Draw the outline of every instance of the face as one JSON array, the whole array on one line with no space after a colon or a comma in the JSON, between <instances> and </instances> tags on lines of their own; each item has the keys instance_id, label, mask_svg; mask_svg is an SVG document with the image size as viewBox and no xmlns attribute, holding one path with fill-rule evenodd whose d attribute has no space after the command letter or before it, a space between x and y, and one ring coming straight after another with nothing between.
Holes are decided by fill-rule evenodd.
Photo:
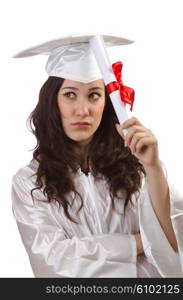
<instances>
[{"instance_id":1,"label":"face","mask_svg":"<svg viewBox=\"0 0 183 300\"><path fill-rule=\"evenodd\" d=\"M64 82L60 89L58 93L57 100L61 116L62 124L65 132L68 137L82 145L88 144L91 140L95 132L99 126L101 121L105 103L105 88L103 80L97 80L90 83L83 83L75 81L69 80L64 80Z\"/></svg>"}]
</instances>

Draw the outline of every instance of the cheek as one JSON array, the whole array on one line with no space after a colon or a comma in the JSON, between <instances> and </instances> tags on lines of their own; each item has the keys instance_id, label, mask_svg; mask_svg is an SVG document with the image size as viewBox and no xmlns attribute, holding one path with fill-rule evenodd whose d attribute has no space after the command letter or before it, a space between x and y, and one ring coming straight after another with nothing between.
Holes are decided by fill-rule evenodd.
<instances>
[{"instance_id":1,"label":"cheek","mask_svg":"<svg viewBox=\"0 0 183 300\"><path fill-rule=\"evenodd\" d=\"M96 107L95 114L99 120L100 119L101 119L103 114L105 103L106 102L103 102L101 103Z\"/></svg>"},{"instance_id":2,"label":"cheek","mask_svg":"<svg viewBox=\"0 0 183 300\"><path fill-rule=\"evenodd\" d=\"M58 102L58 107L60 112L61 118L67 118L71 115L72 111L71 113L71 108L63 102L59 101Z\"/></svg>"}]
</instances>

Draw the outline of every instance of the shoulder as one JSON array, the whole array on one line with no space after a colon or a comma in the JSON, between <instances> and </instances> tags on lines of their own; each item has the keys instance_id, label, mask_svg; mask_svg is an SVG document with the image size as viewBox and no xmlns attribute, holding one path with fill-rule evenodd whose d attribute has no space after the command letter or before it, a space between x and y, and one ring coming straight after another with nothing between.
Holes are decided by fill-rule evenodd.
<instances>
[{"instance_id":1,"label":"shoulder","mask_svg":"<svg viewBox=\"0 0 183 300\"><path fill-rule=\"evenodd\" d=\"M34 183L36 178L35 174L37 171L38 166L38 162L37 161L33 159L27 165L20 167L17 171L12 177L12 184L16 184L17 183L21 184L22 181L25 181Z\"/></svg>"},{"instance_id":2,"label":"shoulder","mask_svg":"<svg viewBox=\"0 0 183 300\"><path fill-rule=\"evenodd\" d=\"M14 205L16 204L17 207L21 204L23 203L27 205L32 205L32 191L35 202L34 200L34 204L40 202L40 200L44 200L45 201L47 200L43 192L44 188L44 187L39 188L41 189L37 189L37 185L36 182L37 176L36 174L39 163L35 160L31 160L30 163L18 169L18 171L13 175L12 180L11 190L12 198Z\"/></svg>"}]
</instances>

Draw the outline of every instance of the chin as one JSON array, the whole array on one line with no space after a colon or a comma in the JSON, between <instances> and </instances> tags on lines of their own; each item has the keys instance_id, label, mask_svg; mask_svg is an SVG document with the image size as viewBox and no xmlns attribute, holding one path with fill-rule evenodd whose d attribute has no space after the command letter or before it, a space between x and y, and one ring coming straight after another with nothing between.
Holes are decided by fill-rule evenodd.
<instances>
[{"instance_id":1,"label":"chin","mask_svg":"<svg viewBox=\"0 0 183 300\"><path fill-rule=\"evenodd\" d=\"M80 143L84 143L91 140L92 138L91 134L90 136L82 137L78 137L70 136L70 139L74 140L76 142Z\"/></svg>"}]
</instances>

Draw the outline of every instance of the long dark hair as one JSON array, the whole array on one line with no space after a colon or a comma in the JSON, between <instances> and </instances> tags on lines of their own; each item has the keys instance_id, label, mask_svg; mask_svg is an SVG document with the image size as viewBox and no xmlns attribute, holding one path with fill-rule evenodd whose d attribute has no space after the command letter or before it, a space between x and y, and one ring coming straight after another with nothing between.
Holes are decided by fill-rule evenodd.
<instances>
[{"instance_id":1,"label":"long dark hair","mask_svg":"<svg viewBox=\"0 0 183 300\"><path fill-rule=\"evenodd\" d=\"M57 94L65 79L52 76L45 82L40 91L38 104L30 115L28 119L31 131L36 137L37 143L33 153L33 157L38 163L38 167L36 173L36 187L31 190L32 199L34 190L43 188L43 192L49 202L54 201L58 202L63 208L66 216L73 222L78 223L69 215L68 208L73 205L68 201L67 196L71 191L74 192L75 198L79 195L81 203L78 213L83 206L83 200L81 196L74 185L70 170L75 173L79 167L78 158L72 147L78 146L76 142L67 137L62 126L60 114L57 102ZM141 184L142 176L145 172L143 167L135 156L131 154L130 148L124 147L124 141L119 135L115 127L118 120L109 96L106 91L105 100L105 105L100 125L94 134L93 138L89 146L89 159L91 168L95 178L99 178L104 177L109 185L109 192L111 197L113 210L115 208L114 199L120 191L126 196L120 201L125 201L125 207L132 198L132 195L139 191Z\"/></svg>"}]
</instances>

